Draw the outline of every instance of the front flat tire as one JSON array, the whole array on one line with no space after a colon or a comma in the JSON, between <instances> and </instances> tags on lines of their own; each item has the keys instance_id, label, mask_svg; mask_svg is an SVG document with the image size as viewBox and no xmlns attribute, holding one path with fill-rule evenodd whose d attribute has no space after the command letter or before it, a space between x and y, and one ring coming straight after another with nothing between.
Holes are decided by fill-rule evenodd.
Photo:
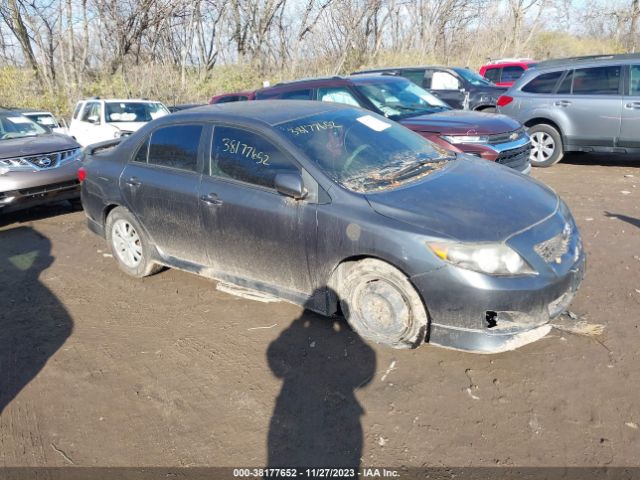
<instances>
[{"instance_id":1,"label":"front flat tire","mask_svg":"<svg viewBox=\"0 0 640 480\"><path fill-rule=\"evenodd\" d=\"M349 266L342 276L339 289L340 304L342 311L351 327L364 339L387 346L400 349L416 348L425 341L428 325L428 317L422 300L406 276L396 268L382 261L375 259L364 259Z\"/></svg>"}]
</instances>

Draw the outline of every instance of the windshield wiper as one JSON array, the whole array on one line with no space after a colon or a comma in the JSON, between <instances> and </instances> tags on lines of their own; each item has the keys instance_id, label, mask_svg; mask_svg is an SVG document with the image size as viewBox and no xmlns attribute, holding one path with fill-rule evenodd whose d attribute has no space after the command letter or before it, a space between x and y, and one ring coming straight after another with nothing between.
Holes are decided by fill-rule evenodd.
<instances>
[{"instance_id":1,"label":"windshield wiper","mask_svg":"<svg viewBox=\"0 0 640 480\"><path fill-rule=\"evenodd\" d=\"M435 170L439 169L442 163L453 158L449 156L445 156L443 157L438 157L431 159L420 161L407 166L393 173L389 178L390 181L392 181L402 177L414 171L428 166L430 170Z\"/></svg>"}]
</instances>

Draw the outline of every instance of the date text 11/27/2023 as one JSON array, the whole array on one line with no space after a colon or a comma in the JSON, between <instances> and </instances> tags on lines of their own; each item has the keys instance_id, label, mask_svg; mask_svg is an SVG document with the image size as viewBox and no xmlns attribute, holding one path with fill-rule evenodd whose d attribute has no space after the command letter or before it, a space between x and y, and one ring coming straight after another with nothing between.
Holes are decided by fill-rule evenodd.
<instances>
[{"instance_id":1,"label":"date text 11/27/2023","mask_svg":"<svg viewBox=\"0 0 640 480\"><path fill-rule=\"evenodd\" d=\"M232 470L234 478L334 478L399 478L401 474L396 470L381 468L364 468L360 470L349 468L240 468Z\"/></svg>"}]
</instances>

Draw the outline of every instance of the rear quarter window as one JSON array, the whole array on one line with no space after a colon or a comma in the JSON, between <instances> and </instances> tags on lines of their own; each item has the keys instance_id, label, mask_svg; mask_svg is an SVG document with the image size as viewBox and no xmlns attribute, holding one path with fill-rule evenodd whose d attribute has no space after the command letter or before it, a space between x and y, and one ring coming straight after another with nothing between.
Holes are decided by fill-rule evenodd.
<instances>
[{"instance_id":1,"label":"rear quarter window","mask_svg":"<svg viewBox=\"0 0 640 480\"><path fill-rule=\"evenodd\" d=\"M534 78L530 81L521 89L523 92L543 94L549 94L553 92L558 81L562 75L564 71L559 71L555 72L544 73Z\"/></svg>"}]
</instances>

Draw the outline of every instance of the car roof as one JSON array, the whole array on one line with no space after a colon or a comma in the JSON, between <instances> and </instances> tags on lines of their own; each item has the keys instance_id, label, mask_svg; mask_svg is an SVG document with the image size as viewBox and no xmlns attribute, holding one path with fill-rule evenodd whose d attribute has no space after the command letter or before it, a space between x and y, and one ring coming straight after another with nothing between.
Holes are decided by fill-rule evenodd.
<instances>
[{"instance_id":1,"label":"car roof","mask_svg":"<svg viewBox=\"0 0 640 480\"><path fill-rule=\"evenodd\" d=\"M527 61L508 61L497 63L491 63L483 65L480 69L488 69L501 68L511 66L520 66L524 65L528 66L533 65L540 63L533 60L529 60Z\"/></svg>"},{"instance_id":2,"label":"car roof","mask_svg":"<svg viewBox=\"0 0 640 480\"><path fill-rule=\"evenodd\" d=\"M53 115L52 112L45 110L22 109L21 109L15 109L12 111L18 112L22 114L44 114Z\"/></svg>"},{"instance_id":3,"label":"car roof","mask_svg":"<svg viewBox=\"0 0 640 480\"><path fill-rule=\"evenodd\" d=\"M367 69L358 71L353 73L353 75L360 75L370 73L391 71L402 70L411 70L428 69L433 68L447 70L454 70L457 68L467 68L465 67L455 67L436 65L423 65L419 66L403 66L383 67L372 69Z\"/></svg>"},{"instance_id":4,"label":"car roof","mask_svg":"<svg viewBox=\"0 0 640 480\"><path fill-rule=\"evenodd\" d=\"M373 74L358 74L360 75L344 76L322 77L304 79L279 83L271 87L266 87L255 92L258 97L262 93L281 91L286 91L291 87L302 87L306 86L311 88L315 86L335 86L356 84L365 83L380 83L388 81L390 78L394 78L398 81L407 81L403 78L392 76L384 76Z\"/></svg>"},{"instance_id":5,"label":"car roof","mask_svg":"<svg viewBox=\"0 0 640 480\"><path fill-rule=\"evenodd\" d=\"M105 102L121 102L123 103L128 102L151 103L162 103L157 100L141 99L131 98L127 99L109 98L88 98L79 101L78 103L95 101L98 102L102 101Z\"/></svg>"},{"instance_id":6,"label":"car roof","mask_svg":"<svg viewBox=\"0 0 640 480\"><path fill-rule=\"evenodd\" d=\"M327 112L354 108L344 104L303 100L258 100L260 101L236 102L208 105L191 109L179 111L169 116L162 117L155 122L163 121L169 123L173 120L178 119L193 121L199 121L216 119L221 120L233 120L250 123L257 122L272 126L297 119Z\"/></svg>"},{"instance_id":7,"label":"car roof","mask_svg":"<svg viewBox=\"0 0 640 480\"><path fill-rule=\"evenodd\" d=\"M589 65L608 64L615 62L640 61L640 54L636 53L632 54L614 54L594 55L562 58L543 61L537 63L534 68L538 70L557 68L564 68L582 65Z\"/></svg>"}]
</instances>

